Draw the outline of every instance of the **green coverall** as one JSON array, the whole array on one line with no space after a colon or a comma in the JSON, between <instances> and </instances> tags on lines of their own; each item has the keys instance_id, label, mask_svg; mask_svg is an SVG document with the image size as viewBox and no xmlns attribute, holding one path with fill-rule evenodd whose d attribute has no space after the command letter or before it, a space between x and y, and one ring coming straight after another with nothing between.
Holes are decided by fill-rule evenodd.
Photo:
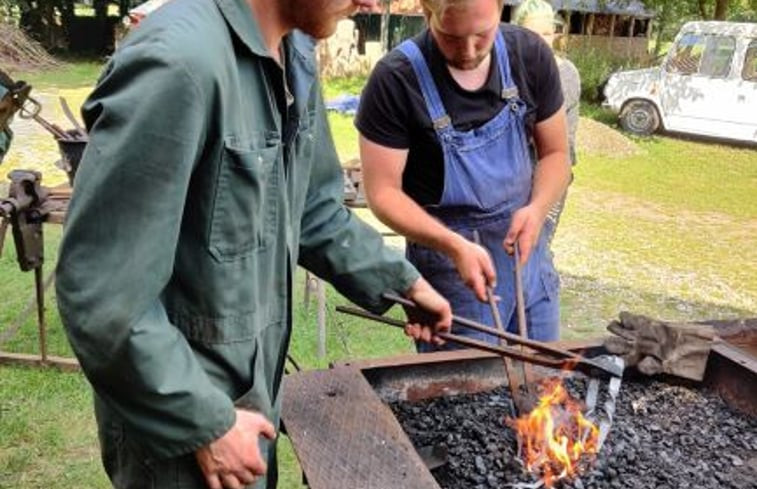
<instances>
[{"instance_id":1,"label":"green coverall","mask_svg":"<svg viewBox=\"0 0 757 489\"><path fill-rule=\"evenodd\" d=\"M297 263L330 281L339 291L358 304L379 313L389 306L379 296L384 290L406 291L420 275L400 255L384 247L380 236L342 206L342 174L328 126L315 64L313 40L296 30L285 38L285 71L270 58L253 15L245 0L173 0L142 22L112 58L82 112L91 135L76 177L57 270L57 298L68 337L95 392L95 407L105 468L117 488L205 488L193 451L223 435L235 422L234 406L260 411L278 427L281 394L279 388L291 330L292 272ZM260 441L271 475L254 487L275 487L275 444Z\"/></svg>"},{"instance_id":2,"label":"green coverall","mask_svg":"<svg viewBox=\"0 0 757 489\"><path fill-rule=\"evenodd\" d=\"M13 135L13 133L10 128L11 119L16 109L9 86L3 85L3 78L0 74L0 164L9 150Z\"/></svg>"}]
</instances>

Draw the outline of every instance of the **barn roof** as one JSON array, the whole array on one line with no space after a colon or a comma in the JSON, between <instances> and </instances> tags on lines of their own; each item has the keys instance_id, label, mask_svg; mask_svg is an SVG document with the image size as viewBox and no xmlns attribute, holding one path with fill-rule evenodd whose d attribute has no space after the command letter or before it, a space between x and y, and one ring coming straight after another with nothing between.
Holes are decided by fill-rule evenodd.
<instances>
[{"instance_id":1,"label":"barn roof","mask_svg":"<svg viewBox=\"0 0 757 489\"><path fill-rule=\"evenodd\" d=\"M624 15L630 15L641 18L649 18L654 17L654 12L646 8L641 1L637 0L547 0L554 6L556 10L566 11L594 13L600 13ZM422 14L419 0L392 0L390 8L391 13L396 14ZM523 0L505 0L506 5L514 6L520 4Z\"/></svg>"}]
</instances>

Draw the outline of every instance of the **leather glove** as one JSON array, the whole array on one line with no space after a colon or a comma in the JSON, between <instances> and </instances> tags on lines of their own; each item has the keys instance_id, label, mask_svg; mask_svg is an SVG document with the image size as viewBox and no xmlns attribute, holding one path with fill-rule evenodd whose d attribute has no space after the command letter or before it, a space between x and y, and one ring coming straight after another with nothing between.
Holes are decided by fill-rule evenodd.
<instances>
[{"instance_id":1,"label":"leather glove","mask_svg":"<svg viewBox=\"0 0 757 489\"><path fill-rule=\"evenodd\" d=\"M605 342L605 348L611 353L623 356L627 366L636 366L639 371L647 375L653 375L664 373L699 381L703 379L709 353L715 337L714 327L706 324L664 322L622 311L619 320L612 321L608 326L608 330L616 335L608 337Z\"/></svg>"}]
</instances>

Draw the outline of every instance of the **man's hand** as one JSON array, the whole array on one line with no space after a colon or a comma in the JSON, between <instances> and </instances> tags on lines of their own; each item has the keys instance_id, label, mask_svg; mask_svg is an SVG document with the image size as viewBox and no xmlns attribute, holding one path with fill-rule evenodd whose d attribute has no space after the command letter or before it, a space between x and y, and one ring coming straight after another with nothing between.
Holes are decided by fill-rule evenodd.
<instances>
[{"instance_id":1,"label":"man's hand","mask_svg":"<svg viewBox=\"0 0 757 489\"><path fill-rule=\"evenodd\" d=\"M465 239L461 237L454 248L450 251L450 257L454 263L464 284L472 290L480 301L487 302L486 285L494 287L496 280L496 272L490 256L487 250L481 246Z\"/></svg>"},{"instance_id":2,"label":"man's hand","mask_svg":"<svg viewBox=\"0 0 757 489\"><path fill-rule=\"evenodd\" d=\"M264 436L271 441L276 437L275 428L264 416L259 413L236 409L236 423L225 435L196 451L196 459L210 489L241 489L266 473L267 466L261 455L258 443L259 436Z\"/></svg>"},{"instance_id":3,"label":"man's hand","mask_svg":"<svg viewBox=\"0 0 757 489\"><path fill-rule=\"evenodd\" d=\"M407 335L412 337L417 341L432 342L438 346L445 342L434 335L440 332L449 332L451 328L452 314L449 303L423 278L419 278L404 295L425 311L405 310L409 320L405 330Z\"/></svg>"},{"instance_id":4,"label":"man's hand","mask_svg":"<svg viewBox=\"0 0 757 489\"><path fill-rule=\"evenodd\" d=\"M503 245L508 254L514 254L514 247L517 241L519 245L520 257L520 265L524 265L528 260L532 251L538 241L548 210L543 209L533 204L529 204L513 213L511 224L504 241Z\"/></svg>"}]
</instances>

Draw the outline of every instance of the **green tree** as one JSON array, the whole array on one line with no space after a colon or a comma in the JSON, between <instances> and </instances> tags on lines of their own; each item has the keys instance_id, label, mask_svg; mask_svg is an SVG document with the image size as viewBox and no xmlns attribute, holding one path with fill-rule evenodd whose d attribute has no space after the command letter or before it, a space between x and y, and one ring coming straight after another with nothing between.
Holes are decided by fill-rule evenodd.
<instances>
[{"instance_id":1,"label":"green tree","mask_svg":"<svg viewBox=\"0 0 757 489\"><path fill-rule=\"evenodd\" d=\"M654 20L655 26L655 56L659 55L665 43L673 38L682 24L691 20L734 20L757 21L757 0L643 0L644 5L657 13Z\"/></svg>"},{"instance_id":2,"label":"green tree","mask_svg":"<svg viewBox=\"0 0 757 489\"><path fill-rule=\"evenodd\" d=\"M29 36L38 41L47 49L65 49L68 45L75 18L75 0L0 0L0 8L7 12L18 12L18 24ZM119 6L119 16L125 16L133 5L141 3L141 0L92 0L95 16L100 22L106 22L109 5L115 3Z\"/></svg>"}]
</instances>

